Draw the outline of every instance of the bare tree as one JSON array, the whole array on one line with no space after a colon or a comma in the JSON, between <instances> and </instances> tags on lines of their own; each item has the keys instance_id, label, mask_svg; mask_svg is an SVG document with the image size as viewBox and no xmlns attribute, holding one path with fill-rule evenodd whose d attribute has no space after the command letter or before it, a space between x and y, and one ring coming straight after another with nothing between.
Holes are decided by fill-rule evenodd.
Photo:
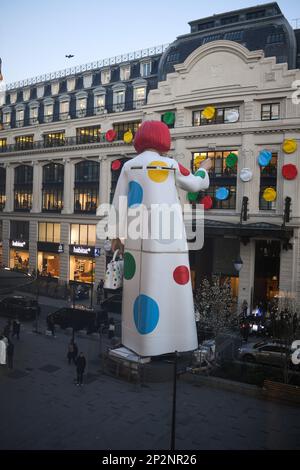
<instances>
[{"instance_id":1,"label":"bare tree","mask_svg":"<svg viewBox=\"0 0 300 470\"><path fill-rule=\"evenodd\" d=\"M206 278L204 278L200 286L195 293L195 306L198 313L199 328L205 331L209 331L214 338L232 326L236 326L237 318L234 308L234 302L231 289L230 281L226 280L222 282L220 277L216 275L212 277L211 281Z\"/></svg>"}]
</instances>

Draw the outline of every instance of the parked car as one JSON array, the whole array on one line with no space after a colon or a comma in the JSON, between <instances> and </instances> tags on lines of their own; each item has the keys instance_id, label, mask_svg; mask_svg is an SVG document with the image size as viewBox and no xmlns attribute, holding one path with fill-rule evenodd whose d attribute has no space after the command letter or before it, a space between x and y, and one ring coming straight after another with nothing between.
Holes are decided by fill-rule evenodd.
<instances>
[{"instance_id":1,"label":"parked car","mask_svg":"<svg viewBox=\"0 0 300 470\"><path fill-rule=\"evenodd\" d=\"M40 308L38 303L36 300L23 296L16 295L14 296L10 296L5 298L0 301L0 315L5 317L12 318L18 317L19 319L24 321L28 320L32 320L36 318L40 313Z\"/></svg>"},{"instance_id":2,"label":"parked car","mask_svg":"<svg viewBox=\"0 0 300 470\"><path fill-rule=\"evenodd\" d=\"M291 355L293 351L291 347L289 347L282 343L278 342L273 342L269 341L269 342L248 343L248 344L242 346L238 351L238 355L239 359L248 362L265 364L275 366L284 366L286 359L286 354L290 355L289 356L290 364L292 367L291 359Z\"/></svg>"},{"instance_id":3,"label":"parked car","mask_svg":"<svg viewBox=\"0 0 300 470\"><path fill-rule=\"evenodd\" d=\"M57 325L64 329L69 327L74 328L74 331L78 331L84 329L86 329L88 333L96 332L98 328L97 321L97 313L94 309L90 309L82 306L78 306L74 308L72 307L64 307L54 312L50 313L47 317L47 323L52 322Z\"/></svg>"}]
</instances>

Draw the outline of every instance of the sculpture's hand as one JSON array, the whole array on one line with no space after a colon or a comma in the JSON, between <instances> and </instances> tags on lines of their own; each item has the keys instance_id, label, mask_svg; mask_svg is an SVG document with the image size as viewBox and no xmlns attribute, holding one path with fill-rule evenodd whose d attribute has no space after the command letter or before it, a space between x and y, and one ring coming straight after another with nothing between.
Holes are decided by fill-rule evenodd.
<instances>
[{"instance_id":1,"label":"sculpture's hand","mask_svg":"<svg viewBox=\"0 0 300 470\"><path fill-rule=\"evenodd\" d=\"M111 249L114 253L117 249L119 249L121 254L125 253L124 252L124 245L120 239L121 238L115 238L117 239L113 239L111 245Z\"/></svg>"},{"instance_id":2,"label":"sculpture's hand","mask_svg":"<svg viewBox=\"0 0 300 470\"><path fill-rule=\"evenodd\" d=\"M200 167L208 171L212 168L212 160L209 158L205 160L200 164Z\"/></svg>"}]
</instances>

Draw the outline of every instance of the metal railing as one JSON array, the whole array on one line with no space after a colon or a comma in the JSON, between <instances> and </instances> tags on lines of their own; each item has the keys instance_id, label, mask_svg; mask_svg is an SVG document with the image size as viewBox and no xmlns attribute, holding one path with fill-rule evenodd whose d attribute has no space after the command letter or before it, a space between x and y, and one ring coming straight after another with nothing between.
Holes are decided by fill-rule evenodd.
<instances>
[{"instance_id":1,"label":"metal railing","mask_svg":"<svg viewBox=\"0 0 300 470\"><path fill-rule=\"evenodd\" d=\"M7 84L6 89L7 91L11 90L52 80L70 76L90 71L94 71L98 69L112 65L121 64L132 60L141 59L161 54L168 48L169 44L165 44L128 53L92 62L77 66L72 67L57 71L40 75L27 79Z\"/></svg>"},{"instance_id":2,"label":"metal railing","mask_svg":"<svg viewBox=\"0 0 300 470\"><path fill-rule=\"evenodd\" d=\"M26 118L22 120L16 121L9 124L3 124L3 130L10 128L10 129L30 126L35 124L39 124L62 121L70 119L75 119L94 116L103 114L137 110L146 104L146 99L142 99L144 100L126 101L123 103L111 103L104 106L98 107L87 107L87 108L66 113L56 113L49 115L45 115L39 118Z\"/></svg>"}]
</instances>

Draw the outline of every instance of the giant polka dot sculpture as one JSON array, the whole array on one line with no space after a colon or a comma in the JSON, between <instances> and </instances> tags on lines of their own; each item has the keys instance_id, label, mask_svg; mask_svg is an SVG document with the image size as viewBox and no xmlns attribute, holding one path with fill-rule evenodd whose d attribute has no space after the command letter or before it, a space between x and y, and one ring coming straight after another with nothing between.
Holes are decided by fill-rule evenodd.
<instances>
[{"instance_id":1,"label":"giant polka dot sculpture","mask_svg":"<svg viewBox=\"0 0 300 470\"><path fill-rule=\"evenodd\" d=\"M148 176L150 180L156 183L162 183L166 181L169 175L169 171L165 169L159 169L153 168L155 169L149 169L148 172ZM148 166L153 167L166 167L167 165L165 162L161 161L154 161L148 164Z\"/></svg>"},{"instance_id":2,"label":"giant polka dot sculpture","mask_svg":"<svg viewBox=\"0 0 300 470\"><path fill-rule=\"evenodd\" d=\"M156 301L152 298L146 295L140 294L136 299L134 303L133 312L134 322L136 327L138 331L141 335L145 335L153 332L157 325L159 320L159 307Z\"/></svg>"}]
</instances>

